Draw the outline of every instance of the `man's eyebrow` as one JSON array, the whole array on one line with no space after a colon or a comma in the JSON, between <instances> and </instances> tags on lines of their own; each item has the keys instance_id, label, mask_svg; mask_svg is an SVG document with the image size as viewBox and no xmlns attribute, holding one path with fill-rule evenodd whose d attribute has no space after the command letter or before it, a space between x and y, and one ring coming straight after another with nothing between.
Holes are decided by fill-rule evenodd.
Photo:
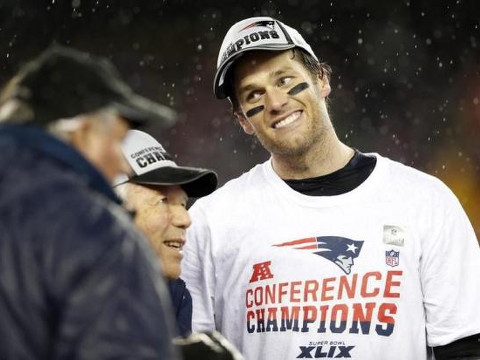
<instances>
[{"instance_id":1,"label":"man's eyebrow","mask_svg":"<svg viewBox=\"0 0 480 360\"><path fill-rule=\"evenodd\" d=\"M253 84L249 84L245 86L244 86L239 89L239 93L241 94L242 93L247 92L257 87Z\"/></svg>"},{"instance_id":2,"label":"man's eyebrow","mask_svg":"<svg viewBox=\"0 0 480 360\"><path fill-rule=\"evenodd\" d=\"M292 71L292 68L290 67L285 67L275 71L271 72L268 76L272 78L277 77L286 73L288 73Z\"/></svg>"},{"instance_id":3,"label":"man's eyebrow","mask_svg":"<svg viewBox=\"0 0 480 360\"><path fill-rule=\"evenodd\" d=\"M268 78L275 78L287 73L290 73L294 70L290 67L286 67L270 72L268 76L270 77ZM241 87L240 86L239 93L247 92L258 87L254 84L248 84L248 85Z\"/></svg>"}]
</instances>

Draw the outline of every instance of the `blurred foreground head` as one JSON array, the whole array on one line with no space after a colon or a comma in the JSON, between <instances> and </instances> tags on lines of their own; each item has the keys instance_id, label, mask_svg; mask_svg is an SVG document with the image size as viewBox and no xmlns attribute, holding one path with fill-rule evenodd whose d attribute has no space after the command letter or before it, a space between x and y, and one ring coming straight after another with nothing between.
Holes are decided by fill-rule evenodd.
<instances>
[{"instance_id":1,"label":"blurred foreground head","mask_svg":"<svg viewBox=\"0 0 480 360\"><path fill-rule=\"evenodd\" d=\"M156 103L138 95L121 79L116 69L109 60L66 47L53 46L22 67L0 94L0 124L34 125L43 128L76 148L111 181L118 173L123 172L127 166L121 155L120 145L128 129L143 126L153 122L164 127L172 125L175 119L175 114L170 108Z\"/></svg>"}]
</instances>

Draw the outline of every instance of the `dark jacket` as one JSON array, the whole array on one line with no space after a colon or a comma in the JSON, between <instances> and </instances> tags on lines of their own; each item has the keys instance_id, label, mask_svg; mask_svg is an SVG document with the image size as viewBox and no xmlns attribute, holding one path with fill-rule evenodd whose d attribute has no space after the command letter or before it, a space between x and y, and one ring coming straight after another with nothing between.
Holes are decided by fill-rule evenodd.
<instances>
[{"instance_id":1,"label":"dark jacket","mask_svg":"<svg viewBox=\"0 0 480 360\"><path fill-rule=\"evenodd\" d=\"M181 335L185 337L189 335L192 331L192 299L191 295L188 290L184 281L181 278L173 280L169 280L168 284L171 297L174 309L177 322L178 329Z\"/></svg>"},{"instance_id":2,"label":"dark jacket","mask_svg":"<svg viewBox=\"0 0 480 360\"><path fill-rule=\"evenodd\" d=\"M35 127L3 125L0 129L0 359L178 359L170 343L175 333L168 292L162 280L156 259L149 251L147 242L134 228L106 180L76 150Z\"/></svg>"}]
</instances>

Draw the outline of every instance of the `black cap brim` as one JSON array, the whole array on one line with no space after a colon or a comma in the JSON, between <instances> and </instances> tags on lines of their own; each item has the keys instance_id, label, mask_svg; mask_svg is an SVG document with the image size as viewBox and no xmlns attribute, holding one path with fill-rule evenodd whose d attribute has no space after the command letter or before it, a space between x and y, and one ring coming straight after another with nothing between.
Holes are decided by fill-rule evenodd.
<instances>
[{"instance_id":1,"label":"black cap brim","mask_svg":"<svg viewBox=\"0 0 480 360\"><path fill-rule=\"evenodd\" d=\"M141 175L134 176L128 180L134 183L145 185L167 186L180 185L185 191L189 197L200 197L205 196L213 192L217 188L218 180L216 173L213 171L206 169L187 167L175 167L165 166Z\"/></svg>"},{"instance_id":2,"label":"black cap brim","mask_svg":"<svg viewBox=\"0 0 480 360\"><path fill-rule=\"evenodd\" d=\"M173 125L177 118L177 113L170 108L154 102L146 98L137 95L133 95L123 101L119 102L115 102L111 104L112 108L118 111L119 115L125 118L130 123L133 128L142 127L148 124L155 124L163 128L167 128Z\"/></svg>"}]
</instances>

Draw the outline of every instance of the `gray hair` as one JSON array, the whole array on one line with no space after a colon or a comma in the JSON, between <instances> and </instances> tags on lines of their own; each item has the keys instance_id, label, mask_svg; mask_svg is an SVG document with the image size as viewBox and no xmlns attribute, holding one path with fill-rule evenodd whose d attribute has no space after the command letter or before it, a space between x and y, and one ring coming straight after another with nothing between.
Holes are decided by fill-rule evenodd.
<instances>
[{"instance_id":1,"label":"gray hair","mask_svg":"<svg viewBox=\"0 0 480 360\"><path fill-rule=\"evenodd\" d=\"M34 117L34 113L29 105L18 99L12 98L5 101L0 107L0 123L4 123L21 124L25 123Z\"/></svg>"},{"instance_id":2,"label":"gray hair","mask_svg":"<svg viewBox=\"0 0 480 360\"><path fill-rule=\"evenodd\" d=\"M128 194L129 182L126 182L116 186L113 188L115 192L118 196L124 203L124 206L127 202L128 204Z\"/></svg>"},{"instance_id":3,"label":"gray hair","mask_svg":"<svg viewBox=\"0 0 480 360\"><path fill-rule=\"evenodd\" d=\"M116 111L107 107L108 108L103 108L87 114L81 114L71 118L55 120L46 125L47 132L65 141L69 141L71 134L77 130L81 125L83 123L87 121L92 123L93 125L102 130L107 130L111 129L115 119L118 115Z\"/></svg>"}]
</instances>

